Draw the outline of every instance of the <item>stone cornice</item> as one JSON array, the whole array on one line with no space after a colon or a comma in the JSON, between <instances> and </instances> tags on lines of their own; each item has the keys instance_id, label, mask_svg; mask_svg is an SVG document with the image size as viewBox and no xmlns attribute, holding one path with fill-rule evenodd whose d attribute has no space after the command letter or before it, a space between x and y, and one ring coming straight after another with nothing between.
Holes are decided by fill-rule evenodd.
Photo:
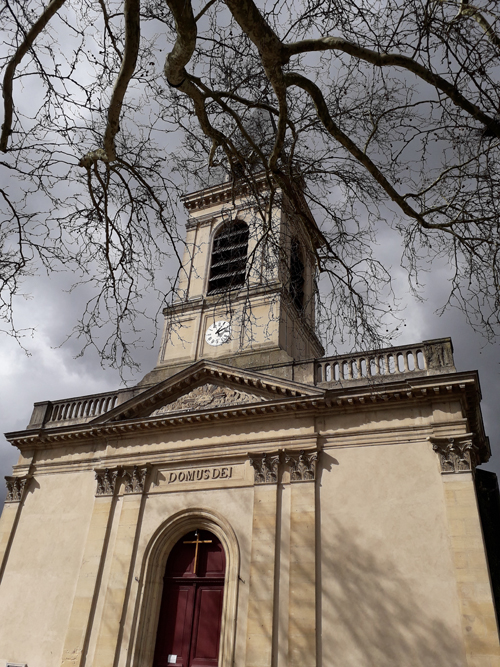
<instances>
[{"instance_id":1,"label":"stone cornice","mask_svg":"<svg viewBox=\"0 0 500 667\"><path fill-rule=\"evenodd\" d=\"M231 208L238 209L254 205L255 199L255 189L262 195L270 191L266 173L262 172L252 176L251 183L243 180L231 181L200 190L186 195L182 199L184 205L190 214L187 227L197 226L199 218L205 219L207 214L200 214L204 209L213 208L221 209L225 204L230 204ZM316 247L320 247L325 244L325 239L315 222L303 193L303 185L297 178L296 183L296 192L302 201L303 208L309 212L309 221L307 235ZM304 227L304 223L301 217L295 214L293 208L287 205L288 197L284 196L283 208L287 210L288 215L294 217L299 226ZM274 200L275 205L282 205L278 202L282 196L282 189L275 185ZM209 213L208 216L214 217L214 213Z\"/></svg>"},{"instance_id":2,"label":"stone cornice","mask_svg":"<svg viewBox=\"0 0 500 667\"><path fill-rule=\"evenodd\" d=\"M243 181L238 181L235 183L230 181L190 193L181 198L185 206L188 211L196 211L226 203L246 197L252 197L251 189L248 184ZM259 189L263 191L268 189L265 174L261 174L254 177L254 185L257 185Z\"/></svg>"},{"instance_id":3,"label":"stone cornice","mask_svg":"<svg viewBox=\"0 0 500 667\"><path fill-rule=\"evenodd\" d=\"M278 299L284 290L283 286L279 280L262 285L248 285L236 290L231 291L231 306L235 309L240 302L245 303L250 297L254 299L260 296L268 298L274 298ZM224 301L221 301L221 294L216 294L197 297L184 301L175 301L171 304L165 307L162 312L166 316L173 316L186 313L192 311L200 312L202 309L215 308L219 305L224 306Z\"/></svg>"},{"instance_id":4,"label":"stone cornice","mask_svg":"<svg viewBox=\"0 0 500 667\"><path fill-rule=\"evenodd\" d=\"M322 390L315 388L315 395L300 395L295 389L295 395L282 394L274 399L250 405L239 405L178 413L169 413L167 417L142 417L65 427L16 432L5 434L9 441L20 448L45 448L76 445L95 439L122 438L132 437L141 432L161 432L174 428L179 428L203 426L211 422L221 422L237 419L250 420L275 418L279 419L286 415L296 415L353 410L371 410L375 406L379 409L390 408L406 403L425 402L450 399L460 400L469 422L469 427L475 434L475 441L480 462L488 461L490 453L488 440L485 436L478 407L478 396L479 388L476 373L472 372L411 379L382 385L368 385L346 389ZM255 372L255 381L262 381L263 377ZM277 379L268 383L276 387ZM297 383L288 383L297 387Z\"/></svg>"},{"instance_id":5,"label":"stone cornice","mask_svg":"<svg viewBox=\"0 0 500 667\"><path fill-rule=\"evenodd\" d=\"M241 214L244 211L255 209L255 203L247 200L241 201L237 201L233 204L231 200L226 202L229 204L229 208L220 207L218 211L210 211L204 214L199 214L195 217L190 217L186 224L186 229L190 230L194 228L208 226L220 220L224 213L228 213L230 210ZM225 199L222 204L226 203Z\"/></svg>"},{"instance_id":6,"label":"stone cornice","mask_svg":"<svg viewBox=\"0 0 500 667\"><path fill-rule=\"evenodd\" d=\"M453 362L451 339L438 339L417 344L318 359L293 361L284 353L286 358L276 357L281 362L253 368L250 359L255 362L255 354L274 354L280 349L273 343L261 346L258 351L247 351L240 353L236 367L230 360L222 358L217 364L217 368L239 368L240 379L235 379L236 384L247 381L240 376L250 373L245 368L252 368L252 372L264 376L268 385L270 371L276 369L277 383L282 385L283 370L291 366L298 367L305 363L309 366L300 394L310 395L316 392L357 387L362 391L368 386L373 387L390 386L396 382L425 377L447 376L452 373L457 377ZM156 366L137 386L122 390L36 403L27 430L50 430L54 428L108 421L109 416L115 416L119 405L120 419L151 415L152 410L146 408L141 412L135 409L138 405L136 398L146 392L151 401L151 394L157 392L160 401L164 394L169 392L167 385L178 380L182 374L194 377L200 370L200 363L205 367L215 362L202 361L179 363L176 374L170 364ZM476 407L469 411L473 417L475 432L482 430L482 420L479 408L480 392L478 382L469 404Z\"/></svg>"}]
</instances>

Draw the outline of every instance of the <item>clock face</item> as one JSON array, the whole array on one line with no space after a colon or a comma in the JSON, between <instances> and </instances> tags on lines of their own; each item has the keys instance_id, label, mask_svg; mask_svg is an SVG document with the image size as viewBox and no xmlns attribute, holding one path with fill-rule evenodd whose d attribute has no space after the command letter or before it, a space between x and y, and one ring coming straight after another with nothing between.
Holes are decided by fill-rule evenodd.
<instances>
[{"instance_id":1,"label":"clock face","mask_svg":"<svg viewBox=\"0 0 500 667\"><path fill-rule=\"evenodd\" d=\"M231 335L231 326L229 322L222 320L212 324L207 330L205 337L208 344L214 346L218 346L223 344L229 340Z\"/></svg>"}]
</instances>

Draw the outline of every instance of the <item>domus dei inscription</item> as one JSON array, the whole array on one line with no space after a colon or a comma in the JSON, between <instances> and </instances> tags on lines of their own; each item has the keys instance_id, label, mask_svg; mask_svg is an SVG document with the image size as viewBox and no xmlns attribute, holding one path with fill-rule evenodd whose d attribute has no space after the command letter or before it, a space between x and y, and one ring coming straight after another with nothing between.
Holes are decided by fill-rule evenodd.
<instances>
[{"instance_id":1,"label":"domus dei inscription","mask_svg":"<svg viewBox=\"0 0 500 667\"><path fill-rule=\"evenodd\" d=\"M207 489L211 487L224 486L239 486L247 484L244 464L238 463L239 464L217 465L211 465L192 467L186 466L173 469L163 469L159 471L158 482L153 492L157 492L161 493L167 491Z\"/></svg>"},{"instance_id":2,"label":"domus dei inscription","mask_svg":"<svg viewBox=\"0 0 500 667\"><path fill-rule=\"evenodd\" d=\"M221 467L189 469L177 471L170 471L168 478L168 485L177 482L181 483L186 482L194 482L216 480L221 479L231 479L233 472L233 466L221 466Z\"/></svg>"}]
</instances>

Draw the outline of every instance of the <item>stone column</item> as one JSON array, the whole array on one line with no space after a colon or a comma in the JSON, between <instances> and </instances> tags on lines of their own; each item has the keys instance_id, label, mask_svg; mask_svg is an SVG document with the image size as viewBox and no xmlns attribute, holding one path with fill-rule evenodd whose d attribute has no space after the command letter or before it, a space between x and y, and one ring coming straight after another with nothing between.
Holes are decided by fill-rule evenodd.
<instances>
[{"instance_id":1,"label":"stone column","mask_svg":"<svg viewBox=\"0 0 500 667\"><path fill-rule=\"evenodd\" d=\"M84 664L88 638L92 623L92 613L99 591L100 578L102 574L109 530L112 519L112 511L115 489L119 473L118 468L95 471L97 483L96 495L83 557L64 644L61 667L79 667Z\"/></svg>"},{"instance_id":2,"label":"stone column","mask_svg":"<svg viewBox=\"0 0 500 667\"><path fill-rule=\"evenodd\" d=\"M248 607L246 656L245 667L271 667L272 661L273 629L274 581L276 548L276 532L277 490L279 455L264 455L249 459L255 471L254 503Z\"/></svg>"},{"instance_id":3,"label":"stone column","mask_svg":"<svg viewBox=\"0 0 500 667\"><path fill-rule=\"evenodd\" d=\"M314 666L316 662L316 537L315 500L316 486L315 482L316 472L317 452L308 452L288 453L285 460L290 466L291 498L290 533L289 599L288 652L288 667Z\"/></svg>"},{"instance_id":4,"label":"stone column","mask_svg":"<svg viewBox=\"0 0 500 667\"><path fill-rule=\"evenodd\" d=\"M148 468L135 466L122 470L125 484L123 500L112 557L109 578L105 596L103 612L100 624L95 653L92 663L93 667L113 667L120 638L120 629L135 549L137 536L140 529L139 520Z\"/></svg>"},{"instance_id":5,"label":"stone column","mask_svg":"<svg viewBox=\"0 0 500 667\"><path fill-rule=\"evenodd\" d=\"M432 439L434 449L439 454L441 470L443 477L446 510L450 542L455 569L465 649L469 667L475 667L479 665L500 665L500 648L494 604L473 476L476 459L474 446L469 435L455 438Z\"/></svg>"}]
</instances>

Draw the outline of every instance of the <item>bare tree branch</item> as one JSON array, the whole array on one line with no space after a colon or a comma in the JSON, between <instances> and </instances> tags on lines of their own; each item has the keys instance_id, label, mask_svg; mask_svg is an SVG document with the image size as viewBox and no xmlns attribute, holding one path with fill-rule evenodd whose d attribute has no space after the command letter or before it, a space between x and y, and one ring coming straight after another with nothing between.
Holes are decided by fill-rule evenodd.
<instances>
[{"instance_id":1,"label":"bare tree branch","mask_svg":"<svg viewBox=\"0 0 500 667\"><path fill-rule=\"evenodd\" d=\"M2 126L2 132L0 138L0 149L3 153L7 151L9 137L12 130L12 122L14 105L13 100L13 82L16 70L23 58L33 46L34 42L50 20L64 4L65 0L51 0L47 6L30 29L26 34L24 40L10 59L5 71L2 88L2 93L4 100L4 120Z\"/></svg>"},{"instance_id":2,"label":"bare tree branch","mask_svg":"<svg viewBox=\"0 0 500 667\"><path fill-rule=\"evenodd\" d=\"M401 263L416 294L420 287L420 273L437 259L449 261L450 303L462 309L467 319L490 338L500 333L500 209L500 110L499 51L500 17L494 0L459 0L370 3L358 0L286 2L243 0L141 0L81 0L71 5L52 0L40 15L36 0L9 0L0 10L0 25L10 50L0 57L3 70L4 120L0 146L6 154L0 165L4 179L0 200L0 267L3 273L0 317L12 322L13 294L19 294L21 279L38 271L69 270L91 294L75 331L85 347L94 346L108 363L130 362L130 340L139 334L133 317L143 317L142 296L168 279L159 269L170 256L180 272L182 235L177 226L177 193L230 179L235 194L245 188L255 205L260 232L253 264L275 261L287 265L290 243L273 232L272 209L284 202L302 231L301 242L314 257L322 290L319 308L325 335L343 338L345 326L358 342L382 344L398 326L388 269L379 258L377 244L394 231L399 234ZM101 344L92 332L110 327ZM60 23L66 32L62 40L56 32ZM159 299L175 287L172 281Z\"/></svg>"},{"instance_id":3,"label":"bare tree branch","mask_svg":"<svg viewBox=\"0 0 500 667\"><path fill-rule=\"evenodd\" d=\"M500 138L500 123L486 114L476 105L463 96L455 86L442 77L423 66L411 58L400 54L378 53L335 37L325 37L320 39L306 40L293 44L286 45L284 49L287 56L284 65L292 56L304 53L327 50L340 51L370 63L378 67L398 67L403 68L413 73L448 96L454 103L482 123L496 136Z\"/></svg>"}]
</instances>

